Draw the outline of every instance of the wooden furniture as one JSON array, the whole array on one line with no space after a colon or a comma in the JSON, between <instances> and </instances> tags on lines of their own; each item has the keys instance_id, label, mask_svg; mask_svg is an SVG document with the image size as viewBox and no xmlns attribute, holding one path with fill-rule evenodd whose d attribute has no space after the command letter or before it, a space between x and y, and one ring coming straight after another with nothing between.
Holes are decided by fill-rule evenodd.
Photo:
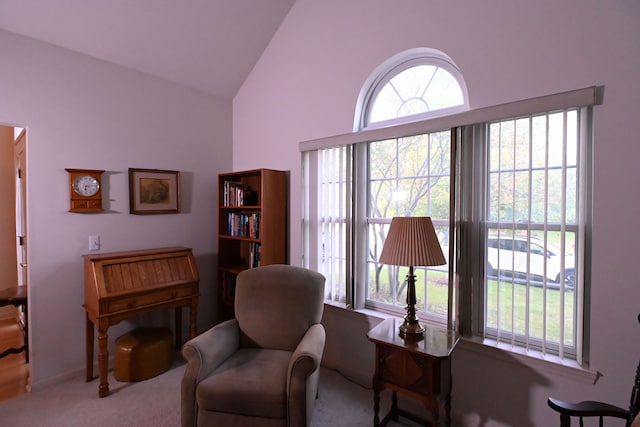
<instances>
[{"instance_id":1,"label":"wooden furniture","mask_svg":"<svg viewBox=\"0 0 640 427\"><path fill-rule=\"evenodd\" d=\"M263 265L286 263L286 229L287 207L286 172L268 169L251 170L220 174L218 180L219 199L218 226L218 315L220 322L234 317L233 309L236 277L241 271Z\"/></svg>"},{"instance_id":2,"label":"wooden furniture","mask_svg":"<svg viewBox=\"0 0 640 427\"><path fill-rule=\"evenodd\" d=\"M25 363L29 363L28 336L28 303L27 286L19 286L17 287L0 290L0 307L11 305L17 308L21 307L23 315L21 316L20 323L23 333L24 343L21 347L7 349L0 353L0 359L11 354L17 354L25 351Z\"/></svg>"},{"instance_id":3,"label":"wooden furniture","mask_svg":"<svg viewBox=\"0 0 640 427\"><path fill-rule=\"evenodd\" d=\"M100 212L103 210L102 203L102 193L101 176L104 170L72 169L65 169L69 174L70 200L70 207L69 212L83 213Z\"/></svg>"},{"instance_id":4,"label":"wooden furniture","mask_svg":"<svg viewBox=\"0 0 640 427\"><path fill-rule=\"evenodd\" d=\"M175 308L176 336L176 349L181 345L182 314L181 307L190 307L190 338L196 337L196 324L199 276L191 248L181 247L169 247L156 249L84 255L85 308L86 312L86 381L93 380L94 338L94 324L98 331L99 397L106 397L109 393L108 376L108 327L144 312L166 308Z\"/></svg>"},{"instance_id":5,"label":"wooden furniture","mask_svg":"<svg viewBox=\"0 0 640 427\"><path fill-rule=\"evenodd\" d=\"M157 376L169 370L173 361L172 331L168 328L162 327L142 327L130 331L122 335L115 340L115 349L113 375L116 380L122 382L139 382Z\"/></svg>"},{"instance_id":6,"label":"wooden furniture","mask_svg":"<svg viewBox=\"0 0 640 427\"><path fill-rule=\"evenodd\" d=\"M454 331L431 325L424 325L424 338L419 340L400 337L398 331L403 319L390 318L385 320L371 330L366 337L376 345L376 369L373 379L374 401L374 426L385 426L391 419L396 420L401 416L426 425L432 425L428 421L398 407L397 391L420 401L427 409L431 415L434 425L440 425L440 405L444 403L445 415L445 425L450 426L451 393L452 381L450 356L460 338ZM391 411L380 421L379 417L380 403L380 392L386 389L393 390Z\"/></svg>"},{"instance_id":7,"label":"wooden furniture","mask_svg":"<svg viewBox=\"0 0 640 427\"><path fill-rule=\"evenodd\" d=\"M548 398L548 406L560 413L560 427L571 427L571 417L577 417L582 427L584 418L594 417L599 419L599 426L603 425L604 418L616 418L626 420L625 427L631 427L640 426L640 361L636 369L631 394L629 408L625 409L604 402L592 401L584 401L576 403L567 402L552 398ZM640 313L638 316L638 322L640 322Z\"/></svg>"}]
</instances>

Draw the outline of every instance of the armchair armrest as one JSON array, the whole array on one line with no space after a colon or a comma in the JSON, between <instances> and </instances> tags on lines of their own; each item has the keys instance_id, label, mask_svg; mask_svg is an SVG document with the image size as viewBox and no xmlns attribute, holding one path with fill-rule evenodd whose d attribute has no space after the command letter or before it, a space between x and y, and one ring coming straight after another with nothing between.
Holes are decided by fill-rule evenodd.
<instances>
[{"instance_id":1,"label":"armchair armrest","mask_svg":"<svg viewBox=\"0 0 640 427\"><path fill-rule=\"evenodd\" d=\"M289 380L287 386L288 388L292 387L292 380L298 378L304 380L316 370L320 366L320 362L323 354L326 336L324 328L321 324L315 324L309 328L300 342L292 355L288 370L288 376Z\"/></svg>"},{"instance_id":2,"label":"armchair armrest","mask_svg":"<svg viewBox=\"0 0 640 427\"><path fill-rule=\"evenodd\" d=\"M181 385L182 427L195 426L196 407L195 392L197 384L239 348L239 330L237 320L232 319L219 324L190 340L182 346L181 354L187 363Z\"/></svg>"},{"instance_id":3,"label":"armchair armrest","mask_svg":"<svg viewBox=\"0 0 640 427\"><path fill-rule=\"evenodd\" d=\"M317 375L315 381L308 382L309 377L317 373L319 369L325 345L326 335L324 328L321 324L314 324L307 331L293 353L289 363L287 381L287 390L289 418L291 425L306 425L304 420L308 420L308 412L311 408L307 407L310 399L315 399L317 390ZM308 396L308 393L313 393L312 397Z\"/></svg>"},{"instance_id":4,"label":"armchair armrest","mask_svg":"<svg viewBox=\"0 0 640 427\"><path fill-rule=\"evenodd\" d=\"M238 349L239 345L239 330L237 321L232 319L219 324L190 340L183 345L181 352L188 365L187 370L191 370L195 369L194 376L198 382L203 378L207 376L219 365Z\"/></svg>"},{"instance_id":5,"label":"armchair armrest","mask_svg":"<svg viewBox=\"0 0 640 427\"><path fill-rule=\"evenodd\" d=\"M571 403L552 398L548 398L548 405L565 417L575 416L580 417L612 417L624 419L626 420L629 416L629 411L613 405L601 402L593 401L584 401L576 403Z\"/></svg>"}]
</instances>

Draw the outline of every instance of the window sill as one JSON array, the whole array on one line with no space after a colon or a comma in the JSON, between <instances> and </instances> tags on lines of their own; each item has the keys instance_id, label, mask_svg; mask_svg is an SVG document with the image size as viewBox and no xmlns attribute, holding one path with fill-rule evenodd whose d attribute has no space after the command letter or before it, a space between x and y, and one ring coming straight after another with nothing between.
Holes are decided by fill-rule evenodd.
<instances>
[{"instance_id":1,"label":"window sill","mask_svg":"<svg viewBox=\"0 0 640 427\"><path fill-rule=\"evenodd\" d=\"M575 361L561 359L555 356L542 354L541 352L531 351L492 340L477 338L462 337L458 344L457 348L474 353L479 356L508 363L515 363L527 366L537 371L543 372L553 376L559 376L587 383L595 384L601 375L600 373L581 366ZM385 319L393 317L402 317L396 315L369 309L362 309L354 310L346 305L325 301L325 309L337 312L341 315L346 316L346 320L354 321L358 320L367 322L371 327ZM424 320L420 322L435 324Z\"/></svg>"},{"instance_id":2,"label":"window sill","mask_svg":"<svg viewBox=\"0 0 640 427\"><path fill-rule=\"evenodd\" d=\"M463 337L458 344L458 348L475 353L481 356L510 363L515 363L527 366L537 371L544 372L552 376L561 376L573 380L581 381L587 383L595 384L601 375L600 373L581 366L576 361L568 360L564 360L552 355L546 355L537 351L527 350L492 340L477 338L473 338Z\"/></svg>"},{"instance_id":3,"label":"window sill","mask_svg":"<svg viewBox=\"0 0 640 427\"><path fill-rule=\"evenodd\" d=\"M361 309L355 310L345 304L328 301L324 301L324 307L325 311L330 312L342 317L347 321L363 321L375 326L377 324L384 319L392 317L397 317L390 314L368 309Z\"/></svg>"}]
</instances>

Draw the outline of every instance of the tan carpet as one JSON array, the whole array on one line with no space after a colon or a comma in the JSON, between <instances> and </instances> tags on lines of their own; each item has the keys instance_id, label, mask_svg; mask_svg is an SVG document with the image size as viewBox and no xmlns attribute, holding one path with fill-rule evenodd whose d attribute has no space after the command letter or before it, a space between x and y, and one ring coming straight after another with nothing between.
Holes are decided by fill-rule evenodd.
<instances>
[{"instance_id":1,"label":"tan carpet","mask_svg":"<svg viewBox=\"0 0 640 427\"><path fill-rule=\"evenodd\" d=\"M111 394L105 398L97 398L98 380L86 383L83 378L78 378L5 401L0 401L0 425L4 427L72 427L78 426L97 427L180 427L180 384L184 368L183 361L177 361L169 371L157 377L138 383L119 383L110 375L109 381ZM369 426L373 425L373 392L347 380L337 372L322 368L319 395L313 417L312 427ZM388 393L383 393L383 409L388 407ZM406 426L415 424L390 422L389 426Z\"/></svg>"}]
</instances>

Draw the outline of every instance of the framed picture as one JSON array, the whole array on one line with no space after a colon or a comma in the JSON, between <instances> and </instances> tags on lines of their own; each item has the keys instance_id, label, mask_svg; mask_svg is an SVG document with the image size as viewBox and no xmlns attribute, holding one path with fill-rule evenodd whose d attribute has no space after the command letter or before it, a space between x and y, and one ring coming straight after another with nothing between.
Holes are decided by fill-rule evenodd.
<instances>
[{"instance_id":1,"label":"framed picture","mask_svg":"<svg viewBox=\"0 0 640 427\"><path fill-rule=\"evenodd\" d=\"M180 194L179 171L172 171L152 169L139 169L129 168L130 213L139 215L150 214L157 214L180 213Z\"/></svg>"}]
</instances>

